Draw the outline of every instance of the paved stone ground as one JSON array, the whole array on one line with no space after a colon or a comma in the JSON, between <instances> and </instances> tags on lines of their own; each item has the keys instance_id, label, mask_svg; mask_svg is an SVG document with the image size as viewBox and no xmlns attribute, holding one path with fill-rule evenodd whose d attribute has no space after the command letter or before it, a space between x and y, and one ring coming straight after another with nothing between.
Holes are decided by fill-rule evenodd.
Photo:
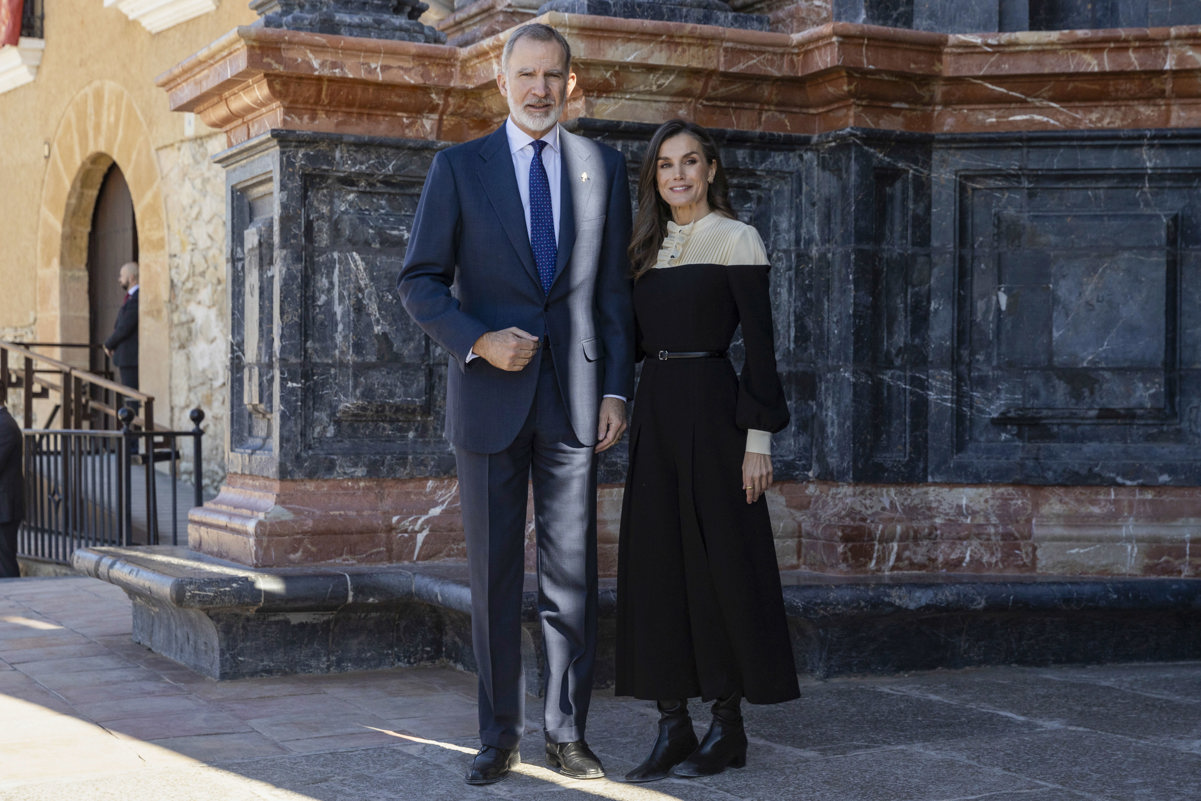
<instances>
[{"instance_id":1,"label":"paved stone ground","mask_svg":"<svg viewBox=\"0 0 1201 801\"><path fill-rule=\"evenodd\" d=\"M775 707L748 707L749 766L707 780L668 780L648 785L563 780L544 766L537 723L541 701L530 699L531 722L525 764L508 780L486 788L469 788L461 778L475 746L474 677L446 667L214 682L132 643L129 602L118 587L85 577L0 579L0 801L356 801L464 799L754 801L1185 801L1201 798L1201 662L1042 668L994 668L802 683L803 699ZM590 719L590 741L614 777L639 762L653 738L655 716L649 705L598 691ZM698 725L707 725L707 711L694 704Z\"/></svg>"}]
</instances>

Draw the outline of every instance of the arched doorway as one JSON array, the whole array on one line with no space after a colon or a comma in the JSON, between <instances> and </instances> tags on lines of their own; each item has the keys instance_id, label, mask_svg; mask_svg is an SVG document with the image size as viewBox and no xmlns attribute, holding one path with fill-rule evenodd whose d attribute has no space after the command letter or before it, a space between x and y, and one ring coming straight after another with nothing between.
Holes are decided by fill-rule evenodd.
<instances>
[{"instance_id":1,"label":"arched doorway","mask_svg":"<svg viewBox=\"0 0 1201 801\"><path fill-rule=\"evenodd\" d=\"M89 315L89 342L94 344L103 343L112 330L124 297L118 281L119 267L128 262L138 260L138 239L134 208L129 188L121 169L114 162L104 176L93 211L87 258ZM106 366L105 354L99 348L91 352L90 367L92 372L103 372Z\"/></svg>"},{"instance_id":2,"label":"arched doorway","mask_svg":"<svg viewBox=\"0 0 1201 801\"><path fill-rule=\"evenodd\" d=\"M161 399L169 397L170 357L170 334L165 313L168 280L167 225L153 138L132 97L121 85L108 81L97 81L81 90L64 111L51 143L38 223L38 312L35 330L38 341L79 343L90 340L94 326L112 325L95 318L88 287L102 288L103 277L91 280L88 258L100 190L115 161L124 177L136 216L136 251L140 268L139 381L142 391ZM91 361L73 349L62 353L63 360L85 369ZM162 420L170 419L169 404L160 400L155 415ZM107 279L116 296L110 302L120 302L122 296L111 277Z\"/></svg>"}]
</instances>

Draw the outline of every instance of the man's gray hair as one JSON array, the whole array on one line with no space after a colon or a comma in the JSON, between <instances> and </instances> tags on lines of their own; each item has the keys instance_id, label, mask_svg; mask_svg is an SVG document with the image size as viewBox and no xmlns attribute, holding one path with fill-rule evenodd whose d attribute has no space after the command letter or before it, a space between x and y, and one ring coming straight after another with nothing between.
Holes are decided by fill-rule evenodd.
<instances>
[{"instance_id":1,"label":"man's gray hair","mask_svg":"<svg viewBox=\"0 0 1201 801\"><path fill-rule=\"evenodd\" d=\"M548 42L552 41L559 44L565 56L565 69L570 72L572 56L570 46L566 39L556 29L541 23L529 23L516 29L510 36L503 48L501 66L503 71L507 72L512 51L516 43L521 39L530 38L536 41Z\"/></svg>"}]
</instances>

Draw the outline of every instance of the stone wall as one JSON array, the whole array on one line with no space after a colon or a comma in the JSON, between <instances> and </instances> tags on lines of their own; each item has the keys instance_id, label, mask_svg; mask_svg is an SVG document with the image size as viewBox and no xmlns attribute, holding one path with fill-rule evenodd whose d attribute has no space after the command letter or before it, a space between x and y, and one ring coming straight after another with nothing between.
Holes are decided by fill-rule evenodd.
<instances>
[{"instance_id":1,"label":"stone wall","mask_svg":"<svg viewBox=\"0 0 1201 801\"><path fill-rule=\"evenodd\" d=\"M216 134L172 143L156 150L168 219L174 221L168 232L167 250L169 279L167 320L172 358L169 395L172 418L161 422L177 430L191 430L190 411L195 407L204 410L204 484L207 491L214 492L225 476L229 342L226 285L224 173L212 160L224 145L223 137ZM185 480L191 480L192 464L188 461L182 464Z\"/></svg>"}]
</instances>

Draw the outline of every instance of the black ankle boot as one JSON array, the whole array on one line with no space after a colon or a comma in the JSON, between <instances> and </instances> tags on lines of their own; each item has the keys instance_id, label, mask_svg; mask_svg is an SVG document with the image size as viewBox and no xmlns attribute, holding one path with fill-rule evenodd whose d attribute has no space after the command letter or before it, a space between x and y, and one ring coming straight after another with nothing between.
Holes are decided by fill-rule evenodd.
<instances>
[{"instance_id":1,"label":"black ankle boot","mask_svg":"<svg viewBox=\"0 0 1201 801\"><path fill-rule=\"evenodd\" d=\"M625 781L633 783L645 783L665 778L669 771L697 748L698 742L688 711L686 700L657 701L660 716L658 737L648 758L636 768L626 774Z\"/></svg>"},{"instance_id":2,"label":"black ankle boot","mask_svg":"<svg viewBox=\"0 0 1201 801\"><path fill-rule=\"evenodd\" d=\"M727 697L720 698L713 704L712 711L713 717L710 729L698 748L684 761L671 770L671 776L686 778L714 775L723 772L726 767L743 768L746 763L747 742L740 709L741 693L735 693Z\"/></svg>"}]
</instances>

